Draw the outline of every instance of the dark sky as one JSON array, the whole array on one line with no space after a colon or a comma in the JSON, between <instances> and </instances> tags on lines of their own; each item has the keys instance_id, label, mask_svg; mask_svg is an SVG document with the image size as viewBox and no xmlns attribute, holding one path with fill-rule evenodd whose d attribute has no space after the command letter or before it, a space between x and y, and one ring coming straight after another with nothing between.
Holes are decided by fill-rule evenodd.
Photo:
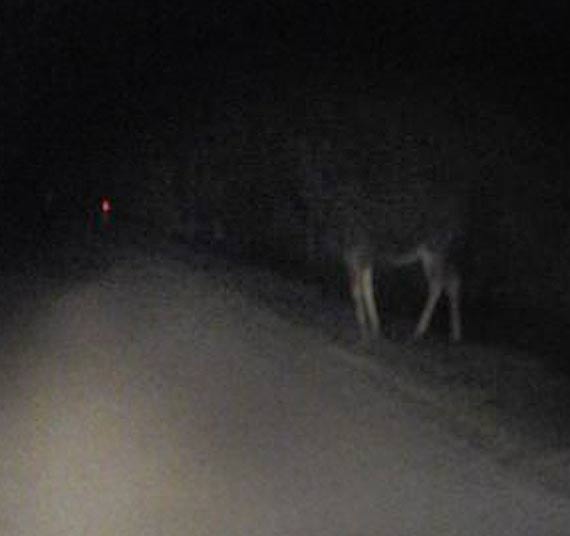
<instances>
[{"instance_id":1,"label":"dark sky","mask_svg":"<svg viewBox=\"0 0 570 536\"><path fill-rule=\"evenodd\" d=\"M482 101L490 109L509 116L558 143L567 132L568 49L564 2L467 2L391 1L381 2L253 0L241 2L224 1L56 0L50 2L12 1L4 2L1 34L2 89L1 112L5 191L32 191L38 183L75 184L90 180L94 169L102 176L128 155L129 145L139 143L144 131L169 132L173 138L198 131L203 123L221 121L228 106L247 107L260 100L280 102L321 93L348 101L354 93L374 93L375 88L390 86L394 94L413 84L417 91L438 86L444 94L456 94L475 110Z\"/></svg>"}]
</instances>

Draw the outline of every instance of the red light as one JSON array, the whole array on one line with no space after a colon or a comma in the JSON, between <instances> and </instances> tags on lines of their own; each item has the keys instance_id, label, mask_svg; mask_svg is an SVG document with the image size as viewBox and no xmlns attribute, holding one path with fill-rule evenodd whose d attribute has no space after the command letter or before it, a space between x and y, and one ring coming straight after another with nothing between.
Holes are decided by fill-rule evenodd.
<instances>
[{"instance_id":1,"label":"red light","mask_svg":"<svg viewBox=\"0 0 570 536\"><path fill-rule=\"evenodd\" d=\"M101 201L101 209L103 213L110 213L111 211L111 203L109 199L107 198L103 198Z\"/></svg>"}]
</instances>

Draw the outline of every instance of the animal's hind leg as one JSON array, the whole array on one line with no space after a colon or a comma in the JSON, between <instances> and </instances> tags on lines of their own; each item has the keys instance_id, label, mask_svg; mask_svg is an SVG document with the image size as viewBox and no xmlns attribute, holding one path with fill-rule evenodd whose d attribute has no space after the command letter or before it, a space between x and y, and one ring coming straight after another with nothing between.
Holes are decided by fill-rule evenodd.
<instances>
[{"instance_id":1,"label":"animal's hind leg","mask_svg":"<svg viewBox=\"0 0 570 536\"><path fill-rule=\"evenodd\" d=\"M462 323L460 306L461 296L461 278L455 271L449 275L445 289L449 302L449 308L451 332L451 340L454 342L460 342L462 339Z\"/></svg>"},{"instance_id":2,"label":"animal's hind leg","mask_svg":"<svg viewBox=\"0 0 570 536\"><path fill-rule=\"evenodd\" d=\"M423 337L429 328L434 311L441 295L442 289L441 281L434 280L436 281L429 280L429 293L423 310L419 320L414 334L414 338L418 339Z\"/></svg>"},{"instance_id":3,"label":"animal's hind leg","mask_svg":"<svg viewBox=\"0 0 570 536\"><path fill-rule=\"evenodd\" d=\"M443 282L444 266L443 259L438 256L432 254L422 257L422 262L424 270L428 283L428 296L423 310L419 320L414 335L415 339L423 337L429 328L433 314L442 292L443 288Z\"/></svg>"}]
</instances>

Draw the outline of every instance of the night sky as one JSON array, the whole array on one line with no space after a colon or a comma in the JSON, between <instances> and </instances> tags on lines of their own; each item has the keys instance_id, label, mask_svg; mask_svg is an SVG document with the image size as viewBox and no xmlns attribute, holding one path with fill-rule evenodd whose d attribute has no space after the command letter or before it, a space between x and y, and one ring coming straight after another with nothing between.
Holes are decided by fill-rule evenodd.
<instances>
[{"instance_id":1,"label":"night sky","mask_svg":"<svg viewBox=\"0 0 570 536\"><path fill-rule=\"evenodd\" d=\"M206 212L214 206L228 214L256 204L261 216L275 209L271 201L261 201L277 190L280 205L296 188L290 146L296 138L327 139L356 161L363 161L386 142L380 124L396 110L410 118L412 126L451 145L481 209L472 221L486 222L499 205L503 221L516 211L534 218L532 225L556 242L552 255L568 234L562 227L569 207L566 180L568 168L568 44L565 2L370 2L212 1L67 1L39 2L10 0L2 7L2 205L7 218L19 228L36 225L48 191L56 196L58 209L79 218L94 197L109 192L127 206L150 162L177 169L177 197L198 191ZM208 185L203 178L198 186L193 171L206 164L219 183ZM481 230L480 241L487 240L490 231Z\"/></svg>"}]
</instances>

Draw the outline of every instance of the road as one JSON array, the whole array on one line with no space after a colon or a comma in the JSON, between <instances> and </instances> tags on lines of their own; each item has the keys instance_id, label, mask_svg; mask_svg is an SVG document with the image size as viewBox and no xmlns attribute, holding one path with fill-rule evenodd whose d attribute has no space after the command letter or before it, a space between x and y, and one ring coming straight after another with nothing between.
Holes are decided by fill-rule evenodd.
<instances>
[{"instance_id":1,"label":"road","mask_svg":"<svg viewBox=\"0 0 570 536\"><path fill-rule=\"evenodd\" d=\"M331 536L426 535L549 536L570 534L570 501L496 465L488 454L444 429L422 404L386 382L373 381L353 364L352 356L307 327L284 320L235 288L230 277L190 269L182 263L138 256L121 260L104 273L51 289L19 312L16 334L3 344L0 428L0 533L7 536Z\"/></svg>"}]
</instances>

